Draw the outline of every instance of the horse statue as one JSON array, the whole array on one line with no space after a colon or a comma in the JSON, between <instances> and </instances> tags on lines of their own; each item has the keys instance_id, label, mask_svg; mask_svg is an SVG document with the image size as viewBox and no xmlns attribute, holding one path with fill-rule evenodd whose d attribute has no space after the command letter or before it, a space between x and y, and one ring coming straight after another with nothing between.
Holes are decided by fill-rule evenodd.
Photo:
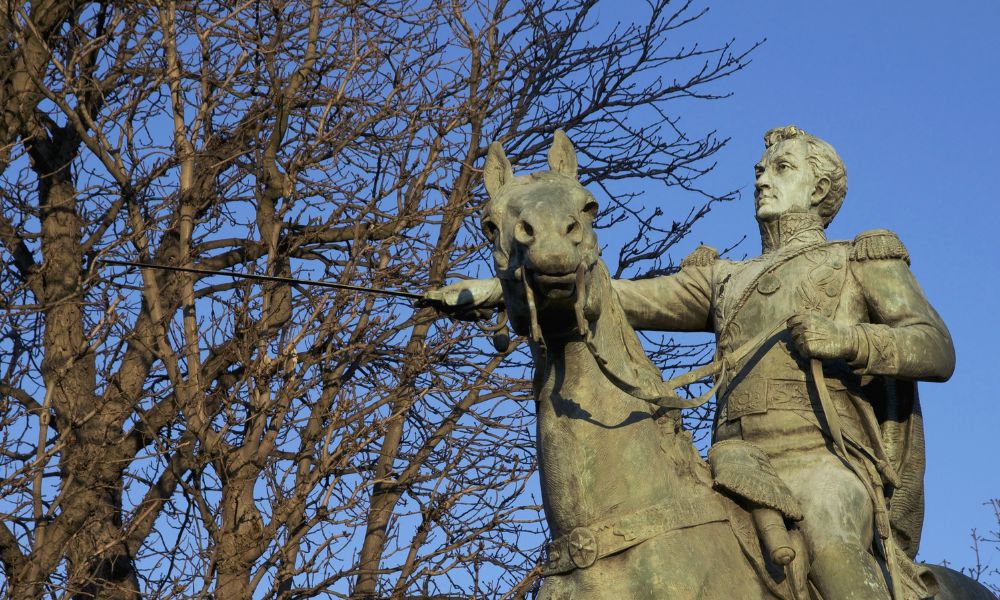
<instances>
[{"instance_id":1,"label":"horse statue","mask_svg":"<svg viewBox=\"0 0 1000 600\"><path fill-rule=\"evenodd\" d=\"M483 172L489 199L482 212L482 226L490 244L511 328L528 339L535 366L533 388L537 410L537 447L544 511L551 534L539 598L546 600L676 598L805 600L818 597L795 568L794 545L769 552L760 535L752 506L719 491L718 476L699 454L682 425L678 409L692 404L669 390L658 368L648 359L617 298L592 225L599 208L593 196L577 180L577 157L569 139L559 130L548 156L549 170L516 177L499 143L491 144ZM938 567L939 599L993 597L985 588L960 574Z\"/></svg>"}]
</instances>

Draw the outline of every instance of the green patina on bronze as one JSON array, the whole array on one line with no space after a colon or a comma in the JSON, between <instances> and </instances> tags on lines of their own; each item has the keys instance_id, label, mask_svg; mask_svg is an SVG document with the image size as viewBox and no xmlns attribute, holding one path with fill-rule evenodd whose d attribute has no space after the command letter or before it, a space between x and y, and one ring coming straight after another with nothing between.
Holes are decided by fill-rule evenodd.
<instances>
[{"instance_id":1,"label":"green patina on bronze","mask_svg":"<svg viewBox=\"0 0 1000 600\"><path fill-rule=\"evenodd\" d=\"M948 331L913 279L905 247L892 232L876 229L848 242L829 242L823 233L846 195L846 172L831 146L791 126L767 132L765 154L756 167L756 210L764 248L760 257L740 262L725 260L707 246L693 252L676 275L637 281L612 281L600 257L592 223L598 205L578 181L575 151L566 136L557 131L546 172L516 177L499 144L492 145L483 172L490 199L483 212L483 227L492 242L497 279L467 281L428 293L428 300L451 314L480 319L486 310L504 304L513 330L529 339L535 363L539 461L545 511L552 535L541 598L841 598L923 598L942 585L938 598L990 597L970 580L913 563L922 524L923 442L915 380L946 380L954 369L954 351ZM661 374L645 355L633 329L715 332L720 369L712 470L698 456L675 411L654 406L621 382L660 381Z\"/></svg>"}]
</instances>

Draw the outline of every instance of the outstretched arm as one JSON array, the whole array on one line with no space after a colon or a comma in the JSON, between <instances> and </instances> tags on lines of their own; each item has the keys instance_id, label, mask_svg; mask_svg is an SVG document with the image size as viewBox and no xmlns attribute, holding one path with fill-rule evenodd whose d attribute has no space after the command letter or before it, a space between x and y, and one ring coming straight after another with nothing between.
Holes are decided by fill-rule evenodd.
<instances>
[{"instance_id":1,"label":"outstretched arm","mask_svg":"<svg viewBox=\"0 0 1000 600\"><path fill-rule=\"evenodd\" d=\"M682 261L680 271L673 275L641 280L613 280L613 287L617 293L629 322L636 329L671 331L712 331L711 313L712 289L712 274L719 255L713 248L702 245Z\"/></svg>"},{"instance_id":2,"label":"outstretched arm","mask_svg":"<svg viewBox=\"0 0 1000 600\"><path fill-rule=\"evenodd\" d=\"M711 247L701 246L681 262L681 270L673 275L640 280L612 280L612 286L619 298L630 325L637 329L669 331L712 331L711 312L712 288L712 272L719 254ZM488 319L493 311L503 303L503 292L498 278L465 280L426 292L424 299L425 303L454 318L465 320Z\"/></svg>"},{"instance_id":3,"label":"outstretched arm","mask_svg":"<svg viewBox=\"0 0 1000 600\"><path fill-rule=\"evenodd\" d=\"M668 331L711 331L711 295L709 267L690 267L672 275L640 280L612 280L612 286L618 295L630 325L636 329Z\"/></svg>"},{"instance_id":4,"label":"outstretched arm","mask_svg":"<svg viewBox=\"0 0 1000 600\"><path fill-rule=\"evenodd\" d=\"M481 320L490 318L495 309L503 303L503 296L500 280L496 278L487 279L472 279L460 281L440 288L429 290L424 296L422 302L456 319L471 321Z\"/></svg>"}]
</instances>

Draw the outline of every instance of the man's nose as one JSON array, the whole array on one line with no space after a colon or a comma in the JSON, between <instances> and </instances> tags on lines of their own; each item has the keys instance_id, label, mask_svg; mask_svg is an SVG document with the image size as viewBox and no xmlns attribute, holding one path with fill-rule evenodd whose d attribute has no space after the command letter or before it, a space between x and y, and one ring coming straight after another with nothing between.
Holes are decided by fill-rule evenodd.
<instances>
[{"instance_id":1,"label":"man's nose","mask_svg":"<svg viewBox=\"0 0 1000 600\"><path fill-rule=\"evenodd\" d=\"M758 195L765 190L769 189L771 185L770 180L765 171L756 176L755 185L755 191L757 195Z\"/></svg>"}]
</instances>

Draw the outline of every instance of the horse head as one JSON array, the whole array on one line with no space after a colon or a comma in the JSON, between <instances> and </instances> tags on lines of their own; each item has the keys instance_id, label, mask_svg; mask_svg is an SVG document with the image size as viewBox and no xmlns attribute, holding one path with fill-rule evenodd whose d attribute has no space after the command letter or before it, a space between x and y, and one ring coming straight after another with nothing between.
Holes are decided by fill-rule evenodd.
<instances>
[{"instance_id":1,"label":"horse head","mask_svg":"<svg viewBox=\"0 0 1000 600\"><path fill-rule=\"evenodd\" d=\"M498 142L491 143L484 168L484 180L490 199L483 209L481 221L484 233L491 242L496 273L502 281L511 324L516 332L542 342L538 315L544 315L545 331L550 335L582 325L581 318L592 322L600 306L589 292L594 267L600 262L600 252L593 226L599 205L593 196L577 180L577 158L571 142L561 130L557 130L548 157L549 170L516 177L502 147Z\"/></svg>"}]
</instances>

